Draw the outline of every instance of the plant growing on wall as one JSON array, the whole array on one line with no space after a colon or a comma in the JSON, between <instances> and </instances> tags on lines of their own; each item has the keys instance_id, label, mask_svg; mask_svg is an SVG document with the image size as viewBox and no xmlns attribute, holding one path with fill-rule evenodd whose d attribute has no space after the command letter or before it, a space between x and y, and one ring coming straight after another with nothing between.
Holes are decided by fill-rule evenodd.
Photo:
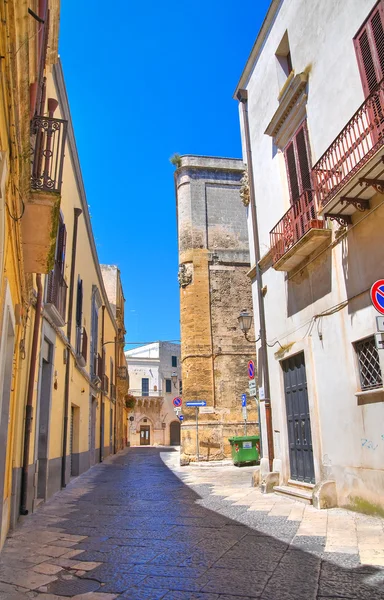
<instances>
[{"instance_id":1,"label":"plant growing on wall","mask_svg":"<svg viewBox=\"0 0 384 600\"><path fill-rule=\"evenodd\" d=\"M172 165L173 165L177 168L181 167L181 155L178 153L174 153L169 159Z\"/></svg>"},{"instance_id":2,"label":"plant growing on wall","mask_svg":"<svg viewBox=\"0 0 384 600\"><path fill-rule=\"evenodd\" d=\"M135 405L136 401L136 398L131 394L127 394L125 397L125 404L126 408L131 409L133 409Z\"/></svg>"}]
</instances>

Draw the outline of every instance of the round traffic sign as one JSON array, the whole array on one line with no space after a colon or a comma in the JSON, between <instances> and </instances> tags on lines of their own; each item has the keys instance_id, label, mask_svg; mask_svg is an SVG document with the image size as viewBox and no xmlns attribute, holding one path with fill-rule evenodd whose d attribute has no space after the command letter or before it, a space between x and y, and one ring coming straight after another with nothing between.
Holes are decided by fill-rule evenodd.
<instances>
[{"instance_id":1,"label":"round traffic sign","mask_svg":"<svg viewBox=\"0 0 384 600\"><path fill-rule=\"evenodd\" d=\"M180 407L182 404L182 399L179 397L175 397L173 400L173 405L176 407Z\"/></svg>"},{"instance_id":2,"label":"round traffic sign","mask_svg":"<svg viewBox=\"0 0 384 600\"><path fill-rule=\"evenodd\" d=\"M384 279L377 280L372 286L370 293L372 303L376 310L382 314L384 314Z\"/></svg>"},{"instance_id":3,"label":"round traffic sign","mask_svg":"<svg viewBox=\"0 0 384 600\"><path fill-rule=\"evenodd\" d=\"M255 374L255 370L254 363L251 359L248 363L248 375L249 379L253 379Z\"/></svg>"}]
</instances>

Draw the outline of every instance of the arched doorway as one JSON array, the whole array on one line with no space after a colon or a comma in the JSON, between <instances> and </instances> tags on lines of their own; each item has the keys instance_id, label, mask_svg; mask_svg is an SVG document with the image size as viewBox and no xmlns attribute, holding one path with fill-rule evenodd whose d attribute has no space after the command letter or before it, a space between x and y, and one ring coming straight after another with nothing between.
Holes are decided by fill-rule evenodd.
<instances>
[{"instance_id":1,"label":"arched doorway","mask_svg":"<svg viewBox=\"0 0 384 600\"><path fill-rule=\"evenodd\" d=\"M179 446L180 444L180 421L172 421L170 425L170 445L173 446Z\"/></svg>"}]
</instances>

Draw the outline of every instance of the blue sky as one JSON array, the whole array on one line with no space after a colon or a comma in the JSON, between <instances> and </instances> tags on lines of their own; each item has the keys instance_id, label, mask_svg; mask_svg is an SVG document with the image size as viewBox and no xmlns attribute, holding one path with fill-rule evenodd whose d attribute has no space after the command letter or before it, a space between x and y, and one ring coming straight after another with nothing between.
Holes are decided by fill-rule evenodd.
<instances>
[{"instance_id":1,"label":"blue sky","mask_svg":"<svg viewBox=\"0 0 384 600\"><path fill-rule=\"evenodd\" d=\"M232 95L269 5L269 0L202 0L170 2L166 0L133 1L117 0L109 4L98 0L63 0L61 4L60 50L85 185L100 262L118 265L121 270L125 296L127 342L179 339L179 302L176 216L173 171L169 158L173 153L241 157L237 104Z\"/></svg>"}]
</instances>

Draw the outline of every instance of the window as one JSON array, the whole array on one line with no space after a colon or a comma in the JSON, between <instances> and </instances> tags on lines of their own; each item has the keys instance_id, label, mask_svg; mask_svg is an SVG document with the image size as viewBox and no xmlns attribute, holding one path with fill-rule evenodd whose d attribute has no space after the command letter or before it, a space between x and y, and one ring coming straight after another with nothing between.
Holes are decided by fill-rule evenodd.
<instances>
[{"instance_id":1,"label":"window","mask_svg":"<svg viewBox=\"0 0 384 600\"><path fill-rule=\"evenodd\" d=\"M149 379L147 378L142 378L142 396L149 396Z\"/></svg>"},{"instance_id":2,"label":"window","mask_svg":"<svg viewBox=\"0 0 384 600\"><path fill-rule=\"evenodd\" d=\"M177 358L176 356L172 356L172 367L177 367Z\"/></svg>"},{"instance_id":3,"label":"window","mask_svg":"<svg viewBox=\"0 0 384 600\"><path fill-rule=\"evenodd\" d=\"M182 395L182 380L180 380L179 383L179 394Z\"/></svg>"},{"instance_id":4,"label":"window","mask_svg":"<svg viewBox=\"0 0 384 600\"><path fill-rule=\"evenodd\" d=\"M165 380L166 388L166 393L171 393L172 391L171 379L167 379Z\"/></svg>"},{"instance_id":5,"label":"window","mask_svg":"<svg viewBox=\"0 0 384 600\"><path fill-rule=\"evenodd\" d=\"M77 289L76 312L76 354L81 355L81 336L82 318L83 296L83 283L79 276L78 280Z\"/></svg>"},{"instance_id":6,"label":"window","mask_svg":"<svg viewBox=\"0 0 384 600\"><path fill-rule=\"evenodd\" d=\"M384 76L384 1L380 0L354 38L354 43L365 96L369 96Z\"/></svg>"},{"instance_id":7,"label":"window","mask_svg":"<svg viewBox=\"0 0 384 600\"><path fill-rule=\"evenodd\" d=\"M375 345L374 336L370 337L355 343L355 348L358 360L359 373L360 377L361 390L368 390L382 386L383 381L381 371L378 352Z\"/></svg>"},{"instance_id":8,"label":"window","mask_svg":"<svg viewBox=\"0 0 384 600\"><path fill-rule=\"evenodd\" d=\"M310 158L307 135L306 122L304 121L295 134L285 149L285 157L288 180L291 202L292 204L299 199L305 190L310 190L312 186L311 181L310 162Z\"/></svg>"},{"instance_id":9,"label":"window","mask_svg":"<svg viewBox=\"0 0 384 600\"><path fill-rule=\"evenodd\" d=\"M277 66L277 70L278 80L280 88L283 86L287 78L293 70L290 50L289 43L288 34L286 31L281 41L275 54L276 58Z\"/></svg>"}]
</instances>

